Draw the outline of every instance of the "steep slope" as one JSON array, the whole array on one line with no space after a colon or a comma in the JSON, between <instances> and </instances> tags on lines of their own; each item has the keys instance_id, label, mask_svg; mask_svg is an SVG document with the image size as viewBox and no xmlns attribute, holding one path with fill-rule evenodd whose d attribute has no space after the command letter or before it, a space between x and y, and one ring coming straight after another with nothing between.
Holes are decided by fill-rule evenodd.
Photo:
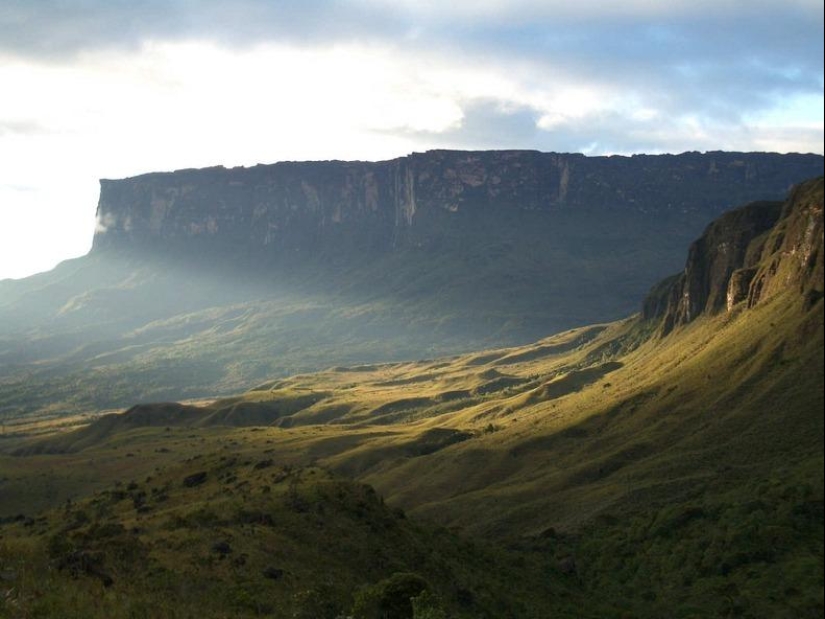
<instances>
[{"instance_id":1,"label":"steep slope","mask_svg":"<svg viewBox=\"0 0 825 619\"><path fill-rule=\"evenodd\" d=\"M491 439L501 459L489 468L505 478L502 492L520 492L512 483L512 471L529 471L538 486L557 474L562 487L573 469L589 470L596 485L620 469L654 466L658 456L670 460L667 484L673 484L677 466L688 477L716 474L715 461L755 467L777 467L777 459L749 460L754 453L775 453L777 458L805 458L821 452L822 348L822 178L800 186L784 205L780 220L767 232L748 223L766 209L761 203L736 212L733 219L744 222L744 228L729 227L728 234L718 234L732 218L727 215L693 246L684 274L655 288L645 307L656 306L658 297L688 299L692 292L689 282L702 264L713 275L721 248L750 247L752 251L739 251L740 261L723 258L727 276L713 276L705 282L705 299L726 299L742 268L755 270L749 293L730 305L701 303L702 310L687 324L682 304L666 305L664 311L612 326L586 345L576 357L566 356L543 387L534 387L543 377L534 378L526 393L498 401L483 418L508 424ZM446 485L463 502L475 483L470 479ZM598 454L596 462L583 467L574 461L585 453ZM543 514L569 511L570 507L545 505L535 511ZM582 384L582 367L597 370L588 384ZM500 356L493 356L479 368L500 367ZM550 469L538 464L551 453L555 463ZM387 486L414 492L408 484L389 482ZM596 466L599 460L610 463L612 449L620 453L612 464ZM558 460L565 451L574 459L563 465ZM562 379L575 384L575 389L562 388ZM416 472L406 472L414 487ZM614 363L608 375L605 363ZM638 454L628 446L638 445ZM488 478L478 486L488 487Z\"/></svg>"},{"instance_id":2,"label":"steep slope","mask_svg":"<svg viewBox=\"0 0 825 619\"><path fill-rule=\"evenodd\" d=\"M91 254L34 277L0 284L0 415L8 424L32 414L46 417L124 407L139 402L233 394L263 380L332 366L430 357L527 342L575 326L616 319L633 311L651 282L680 267L688 243L715 216L734 205L755 198L781 198L793 183L822 171L822 156L755 153L687 153L676 156L601 157L517 151L465 152L433 151L386 162L283 163L252 168L188 170L102 182L98 231Z\"/></svg>"},{"instance_id":3,"label":"steep slope","mask_svg":"<svg viewBox=\"0 0 825 619\"><path fill-rule=\"evenodd\" d=\"M795 290L805 296L809 304L813 305L823 297L823 219L822 178L817 181L797 187L790 200L785 204L781 220L767 238L757 266L743 265L743 269L754 269L748 293L748 305L751 307L764 300L783 293L788 289Z\"/></svg>"},{"instance_id":4,"label":"steep slope","mask_svg":"<svg viewBox=\"0 0 825 619\"><path fill-rule=\"evenodd\" d=\"M642 315L647 321L662 318L662 328L665 334L676 326L686 324L701 315L716 314L723 310L730 311L745 299L749 308L767 299L792 289L806 297L812 305L822 297L823 259L821 254L822 224L822 180L801 184L784 204L767 202L751 204L726 214L710 225L703 236L692 245L684 272L676 278L666 280L654 288L645 301Z\"/></svg>"},{"instance_id":5,"label":"steep slope","mask_svg":"<svg viewBox=\"0 0 825 619\"><path fill-rule=\"evenodd\" d=\"M760 259L761 250L767 233L779 219L782 206L781 202L762 202L748 205L726 214L711 224L700 239L692 244L684 272L674 281L666 281L658 285L645 301L642 315L647 319L664 318L662 328L665 334L678 325L686 324L702 314L715 314L742 300L743 295L747 295L754 264Z\"/></svg>"}]
</instances>

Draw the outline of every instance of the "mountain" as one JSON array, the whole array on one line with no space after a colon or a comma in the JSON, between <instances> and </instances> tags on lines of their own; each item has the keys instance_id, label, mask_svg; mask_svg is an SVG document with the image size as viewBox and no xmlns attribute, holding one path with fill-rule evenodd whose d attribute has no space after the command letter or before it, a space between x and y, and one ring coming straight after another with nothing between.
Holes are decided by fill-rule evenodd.
<instances>
[{"instance_id":1,"label":"mountain","mask_svg":"<svg viewBox=\"0 0 825 619\"><path fill-rule=\"evenodd\" d=\"M481 235L490 236L493 230L483 228L499 221L518 230L526 213L618 214L624 218L636 213L666 215L705 212L715 216L728 205L741 203L751 196L784 195L790 184L822 170L821 156L741 153L688 153L676 156L591 157L581 155L517 151L462 152L432 151L385 162L339 162L283 163L231 169L221 167L146 175L118 181L102 180L93 251L136 250L215 257L237 261L246 257L255 262L306 260L317 258L348 260L420 246L438 252L440 246L462 238L475 225Z\"/></svg>"},{"instance_id":2,"label":"mountain","mask_svg":"<svg viewBox=\"0 0 825 619\"><path fill-rule=\"evenodd\" d=\"M423 590L441 601L416 615L409 606L390 617L822 617L823 605L823 177L799 184L783 203L755 202L718 217L690 247L683 271L653 287L643 303L643 312L617 322L584 326L520 347L489 350L426 361L335 367L319 373L267 380L253 390L198 407L169 403L140 405L72 431L17 445L19 455L1 457L2 489L10 504L35 511L48 506L60 506L40 518L21 517L2 531L18 561L68 561L68 567L27 572L51 575L54 604L65 596L75 550L98 558L78 566L85 593L73 596L77 607L91 609L102 575L122 569L120 593L151 605L151 589L163 581L168 590L186 593L212 577L218 594L204 604L187 593L186 602L201 613L256 612L237 609L254 590L253 601L277 617L298 611L271 600L299 600L302 590L330 604L314 616L382 616L379 603L399 588L409 597ZM276 591L259 574L276 548L308 548L287 567L294 576ZM247 553L251 572L222 562L210 545L223 541ZM128 542L142 551L132 572L116 552L106 552L104 529L121 544ZM306 472L290 487L278 487L285 467ZM54 544L49 556L42 539L69 540L73 546ZM417 532L394 519L402 510ZM252 550L250 539L267 540L263 550ZM419 583L410 596L397 582ZM383 499L367 499L364 482ZM352 552L350 571L338 559ZM24 581L27 588L45 585L35 579Z\"/></svg>"},{"instance_id":3,"label":"mountain","mask_svg":"<svg viewBox=\"0 0 825 619\"><path fill-rule=\"evenodd\" d=\"M675 326L689 323L697 316L731 310L743 301L751 307L793 286L806 294L812 305L822 297L823 259L821 254L822 220L821 205L816 184L809 183L798 188L787 203L763 202L751 204L726 214L715 221L691 247L686 267L681 275L661 283L646 299L642 316L650 321L662 317L664 333L669 332Z\"/></svg>"},{"instance_id":4,"label":"mountain","mask_svg":"<svg viewBox=\"0 0 825 619\"><path fill-rule=\"evenodd\" d=\"M795 182L823 172L822 156L716 152L652 156L602 157L521 151L462 152L433 151L384 162L287 162L250 168L189 170L102 181L97 229L91 254L25 280L0 282L0 414L9 422L34 415L46 418L129 406L134 403L233 394L265 379L340 365L434 357L494 346L523 344L564 329L623 317L633 311L650 283L677 269L691 240L717 215L737 204L754 199L782 198Z\"/></svg>"}]
</instances>

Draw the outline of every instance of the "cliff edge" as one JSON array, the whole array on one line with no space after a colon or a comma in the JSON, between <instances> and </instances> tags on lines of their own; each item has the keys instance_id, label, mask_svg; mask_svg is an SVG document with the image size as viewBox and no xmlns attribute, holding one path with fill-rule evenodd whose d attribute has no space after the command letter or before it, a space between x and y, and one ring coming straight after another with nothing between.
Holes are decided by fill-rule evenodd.
<instances>
[{"instance_id":1,"label":"cliff edge","mask_svg":"<svg viewBox=\"0 0 825 619\"><path fill-rule=\"evenodd\" d=\"M794 182L822 173L822 157L815 155L722 152L622 157L586 157L582 155L523 151L431 151L382 162L287 162L244 168L212 168L148 174L125 180L102 180L93 250L144 250L169 252L264 257L337 255L362 256L409 247L432 247L462 237L481 222L489 222L488 236L500 233L500 227L535 226L535 221L524 214L549 214L542 225L549 226L560 216L597 216L603 212L658 217L701 213L707 222L735 204L758 198L782 198Z\"/></svg>"},{"instance_id":2,"label":"cliff edge","mask_svg":"<svg viewBox=\"0 0 825 619\"><path fill-rule=\"evenodd\" d=\"M743 302L749 308L788 289L796 290L812 304L823 297L823 176L796 186L785 202L756 202L727 213L708 226L704 234L692 244L684 271L661 282L651 290L643 305L643 319L661 321L661 333L665 335L677 327L689 323L702 314L717 314L723 311L730 311Z\"/></svg>"}]
</instances>

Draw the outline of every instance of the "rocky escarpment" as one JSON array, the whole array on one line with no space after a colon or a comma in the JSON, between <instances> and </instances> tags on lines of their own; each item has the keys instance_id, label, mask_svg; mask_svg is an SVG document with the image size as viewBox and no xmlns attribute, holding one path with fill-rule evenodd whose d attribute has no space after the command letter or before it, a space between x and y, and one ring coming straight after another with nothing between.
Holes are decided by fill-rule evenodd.
<instances>
[{"instance_id":1,"label":"rocky escarpment","mask_svg":"<svg viewBox=\"0 0 825 619\"><path fill-rule=\"evenodd\" d=\"M665 280L652 289L643 306L643 319L661 321L661 331L665 335L678 326L686 324L703 314L714 314L731 310L742 302L751 307L785 290L794 289L814 302L823 297L823 178L819 177L796 186L785 202L756 202L727 213L709 225L704 234L691 246L685 269L682 273Z\"/></svg>"},{"instance_id":2,"label":"rocky escarpment","mask_svg":"<svg viewBox=\"0 0 825 619\"><path fill-rule=\"evenodd\" d=\"M491 212L506 216L508 225L519 226L519 213L608 210L651 214L705 212L709 219L734 204L761 197L780 197L798 180L822 173L822 156L751 153L686 153L678 156L586 157L582 155L515 151L464 152L433 151L384 162L288 162L237 169L215 168L149 174L125 180L102 180L94 251L125 249L217 251L255 256L360 255L402 247L433 245L487 218Z\"/></svg>"},{"instance_id":3,"label":"rocky escarpment","mask_svg":"<svg viewBox=\"0 0 825 619\"><path fill-rule=\"evenodd\" d=\"M750 270L754 273L748 288L747 303L752 306L790 288L806 296L811 303L823 298L823 282L825 270L823 252L823 178L819 177L796 188L783 208L782 216L763 244L758 265ZM728 299L733 303L742 300L743 296Z\"/></svg>"}]
</instances>

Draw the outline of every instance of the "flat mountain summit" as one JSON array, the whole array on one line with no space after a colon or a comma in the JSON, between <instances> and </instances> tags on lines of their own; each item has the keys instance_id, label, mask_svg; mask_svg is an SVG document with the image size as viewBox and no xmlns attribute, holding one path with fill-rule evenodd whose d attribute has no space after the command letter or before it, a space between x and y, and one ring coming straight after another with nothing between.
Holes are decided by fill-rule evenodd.
<instances>
[{"instance_id":1,"label":"flat mountain summit","mask_svg":"<svg viewBox=\"0 0 825 619\"><path fill-rule=\"evenodd\" d=\"M599 157L530 151L431 151L382 162L287 162L244 168L212 168L142 175L131 179L102 181L94 250L149 249L173 254L191 251L230 259L281 260L321 258L344 260L422 246L437 253L441 244L463 239L473 226L482 226L477 232L489 238L503 234L496 224L517 230L525 227L521 217L528 213L589 216L615 214L627 218L640 213L660 217L700 213L714 217L731 206L759 197L783 197L792 184L822 171L822 157L815 155L713 152L676 155ZM545 228L553 228L554 218L545 221Z\"/></svg>"}]
</instances>

